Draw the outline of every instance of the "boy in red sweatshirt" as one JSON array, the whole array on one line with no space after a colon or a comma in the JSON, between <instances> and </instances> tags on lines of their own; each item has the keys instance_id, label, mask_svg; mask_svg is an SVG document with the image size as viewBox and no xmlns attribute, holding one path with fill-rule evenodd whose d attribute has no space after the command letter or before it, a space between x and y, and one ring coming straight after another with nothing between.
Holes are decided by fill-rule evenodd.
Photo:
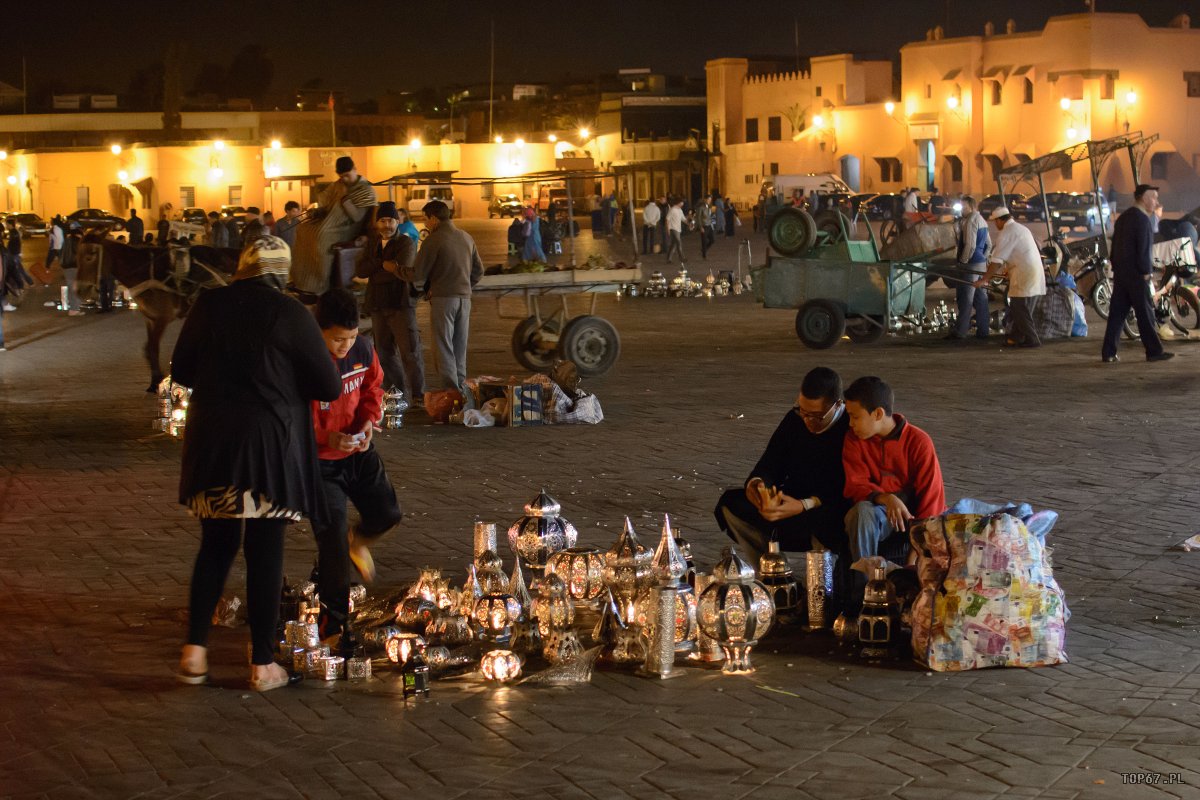
<instances>
[{"instance_id":1,"label":"boy in red sweatshirt","mask_svg":"<svg viewBox=\"0 0 1200 800\"><path fill-rule=\"evenodd\" d=\"M943 480L935 448L928 434L893 411L894 397L891 387L877 376L857 378L846 390L844 396L850 427L843 448L843 464L846 476L845 495L854 505L845 517L845 528L853 560L878 554L880 544L897 531L907 530L910 521L942 514L946 508Z\"/></svg>"},{"instance_id":2,"label":"boy in red sweatshirt","mask_svg":"<svg viewBox=\"0 0 1200 800\"><path fill-rule=\"evenodd\" d=\"M338 287L320 296L316 308L317 320L328 349L343 379L342 396L330 403L313 403L313 419L327 509L327 520L312 523L318 546L318 588L321 604L319 624L321 639L348 632L350 572L351 561L366 583L374 579L375 569L368 545L401 521L402 513L380 457L372 445L373 425L382 417L382 369L370 340L358 337L359 313L356 299L350 291ZM348 501L353 502L360 514L360 523L348 533ZM348 636L342 642L350 645Z\"/></svg>"}]
</instances>

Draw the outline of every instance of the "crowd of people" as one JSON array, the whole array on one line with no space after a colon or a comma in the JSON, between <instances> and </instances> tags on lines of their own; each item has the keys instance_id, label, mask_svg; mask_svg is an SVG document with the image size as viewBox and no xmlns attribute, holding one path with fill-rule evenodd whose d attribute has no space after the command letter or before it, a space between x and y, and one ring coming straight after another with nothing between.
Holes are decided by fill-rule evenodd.
<instances>
[{"instance_id":1,"label":"crowd of people","mask_svg":"<svg viewBox=\"0 0 1200 800\"><path fill-rule=\"evenodd\" d=\"M731 200L714 192L700 198L689 206L682 198L663 195L649 201L642 210L641 253L647 255L657 252L665 254L666 263L673 263L677 255L680 266L686 266L682 238L685 231L698 233L701 258L706 260L709 249L713 247L719 235L731 239L742 224L739 213Z\"/></svg>"}]
</instances>

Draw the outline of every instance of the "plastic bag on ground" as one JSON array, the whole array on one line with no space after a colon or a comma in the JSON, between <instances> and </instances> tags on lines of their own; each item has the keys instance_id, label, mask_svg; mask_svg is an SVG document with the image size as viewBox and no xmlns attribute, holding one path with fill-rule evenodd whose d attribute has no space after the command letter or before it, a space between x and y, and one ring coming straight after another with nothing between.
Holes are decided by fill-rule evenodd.
<instances>
[{"instance_id":1,"label":"plastic bag on ground","mask_svg":"<svg viewBox=\"0 0 1200 800\"><path fill-rule=\"evenodd\" d=\"M474 409L469 409L464 412L464 418L463 422L466 427L476 428L491 427L495 426L497 420L491 414L485 411Z\"/></svg>"}]
</instances>

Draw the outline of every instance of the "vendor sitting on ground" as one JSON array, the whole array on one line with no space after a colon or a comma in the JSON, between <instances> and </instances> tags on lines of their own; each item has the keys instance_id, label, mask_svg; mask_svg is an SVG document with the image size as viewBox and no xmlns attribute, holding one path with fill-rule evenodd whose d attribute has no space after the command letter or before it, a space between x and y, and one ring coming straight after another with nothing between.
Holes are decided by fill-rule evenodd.
<instances>
[{"instance_id":1,"label":"vendor sitting on ground","mask_svg":"<svg viewBox=\"0 0 1200 800\"><path fill-rule=\"evenodd\" d=\"M881 545L898 532L905 534L912 520L941 515L946 508L942 476L936 451L929 435L897 413L893 413L894 395L890 386L878 377L869 376L856 379L845 391L845 404L851 432L846 435L843 456L845 475L845 494L854 505L845 517L845 529L852 560L880 554ZM855 572L857 591L852 595L861 601L866 575Z\"/></svg>"},{"instance_id":2,"label":"vendor sitting on ground","mask_svg":"<svg viewBox=\"0 0 1200 800\"><path fill-rule=\"evenodd\" d=\"M842 401L842 382L836 371L820 366L805 375L795 407L782 419L762 456L751 472L743 488L725 491L714 511L718 524L737 545L741 555L756 567L772 538L776 538L784 551L807 551L813 547L812 539L819 540L817 547L843 551L842 521L850 504L841 493L844 483L842 448L849 428Z\"/></svg>"}]
</instances>

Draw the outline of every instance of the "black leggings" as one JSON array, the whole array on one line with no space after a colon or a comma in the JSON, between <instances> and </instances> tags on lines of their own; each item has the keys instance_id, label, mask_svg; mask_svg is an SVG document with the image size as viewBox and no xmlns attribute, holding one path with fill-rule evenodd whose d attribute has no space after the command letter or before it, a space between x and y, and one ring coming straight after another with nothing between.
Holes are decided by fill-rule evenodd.
<instances>
[{"instance_id":1,"label":"black leggings","mask_svg":"<svg viewBox=\"0 0 1200 800\"><path fill-rule=\"evenodd\" d=\"M203 519L201 523L202 538L193 573L190 594L189 626L187 643L206 647L214 613L231 566L245 531L244 553L247 567L247 615L251 631L252 651L251 664L264 665L273 663L283 578L284 537L287 521L283 519Z\"/></svg>"}]
</instances>

